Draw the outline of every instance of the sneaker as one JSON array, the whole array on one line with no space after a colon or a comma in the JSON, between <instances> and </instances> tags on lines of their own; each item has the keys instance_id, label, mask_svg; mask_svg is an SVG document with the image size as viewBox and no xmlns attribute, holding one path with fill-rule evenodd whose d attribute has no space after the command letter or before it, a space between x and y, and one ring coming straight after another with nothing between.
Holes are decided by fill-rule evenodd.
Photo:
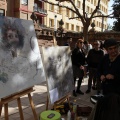
<instances>
[{"instance_id":1,"label":"sneaker","mask_svg":"<svg viewBox=\"0 0 120 120\"><path fill-rule=\"evenodd\" d=\"M76 97L77 97L77 95L75 91L73 91L73 96Z\"/></svg>"},{"instance_id":2,"label":"sneaker","mask_svg":"<svg viewBox=\"0 0 120 120\"><path fill-rule=\"evenodd\" d=\"M94 95L90 97L90 101L94 104L96 104L98 100L104 97L105 96L101 94L99 95Z\"/></svg>"},{"instance_id":3,"label":"sneaker","mask_svg":"<svg viewBox=\"0 0 120 120\"><path fill-rule=\"evenodd\" d=\"M86 93L90 93L92 91L88 89L86 92Z\"/></svg>"},{"instance_id":4,"label":"sneaker","mask_svg":"<svg viewBox=\"0 0 120 120\"><path fill-rule=\"evenodd\" d=\"M77 90L76 93L83 95L85 94L80 90Z\"/></svg>"}]
</instances>

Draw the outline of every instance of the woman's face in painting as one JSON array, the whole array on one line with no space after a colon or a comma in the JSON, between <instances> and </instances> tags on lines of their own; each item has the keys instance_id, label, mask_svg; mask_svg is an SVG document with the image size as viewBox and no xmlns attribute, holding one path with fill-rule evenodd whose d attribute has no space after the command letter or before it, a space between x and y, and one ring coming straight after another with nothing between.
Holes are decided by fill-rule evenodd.
<instances>
[{"instance_id":1,"label":"woman's face in painting","mask_svg":"<svg viewBox=\"0 0 120 120\"><path fill-rule=\"evenodd\" d=\"M19 44L19 38L17 32L12 30L8 30L7 33L7 40L10 45L15 46Z\"/></svg>"}]
</instances>

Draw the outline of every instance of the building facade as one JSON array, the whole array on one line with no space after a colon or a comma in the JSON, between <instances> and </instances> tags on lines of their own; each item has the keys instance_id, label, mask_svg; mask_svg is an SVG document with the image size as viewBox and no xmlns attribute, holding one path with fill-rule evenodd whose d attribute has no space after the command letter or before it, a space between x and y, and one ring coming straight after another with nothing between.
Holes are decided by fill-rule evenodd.
<instances>
[{"instance_id":1,"label":"building facade","mask_svg":"<svg viewBox=\"0 0 120 120\"><path fill-rule=\"evenodd\" d=\"M76 17L75 13L74 13L69 10L65 8L63 8L49 4L47 4L49 3L45 4L45 8L47 9L47 15L48 13L47 17L43 18L45 19L44 23L47 27L51 27L56 29L56 27L59 27L59 21L62 19L64 22L64 26L63 26L66 30L71 31L77 31L75 32L83 31L83 26L80 19L76 18L74 19L70 19L68 18ZM95 28L97 31L101 31L107 29L107 18L99 17L100 18L96 17L98 18L93 18L91 22L91 23L94 22L95 24ZM88 17L89 17L91 13L92 13L95 8L97 4L97 1L99 0L86 0L86 10ZM96 15L99 14L107 15L108 13L108 4L109 0L101 0L100 4L100 8L101 12L99 10L97 14L96 12ZM84 0L73 0L78 9L79 9L80 13L82 13L82 3L83 5L82 1ZM73 6L68 2L63 2L60 4L67 6L71 8L73 8ZM57 3L56 0L48 0L54 3ZM90 26L89 30L91 28Z\"/></svg>"},{"instance_id":2,"label":"building facade","mask_svg":"<svg viewBox=\"0 0 120 120\"><path fill-rule=\"evenodd\" d=\"M31 20L31 14L34 12L37 17L38 21L37 19L38 24L42 27L45 26L55 29L57 29L59 26L59 22L61 19L65 22L64 23L63 27L68 31L74 31L76 32L83 31L83 26L81 20L77 18L73 19L69 19L69 18L76 17L75 13L74 13L69 10L68 9L56 6L46 3L45 3L41 0L0 0L0 15L2 16L6 16L19 18L29 20ZM95 24L95 28L97 31L101 31L107 29L107 18L105 17L98 17L92 19L91 23L94 22ZM89 18L89 16L95 8L97 4L97 0L86 0L86 11L88 16ZM109 0L101 0L100 5L100 10L103 11L95 14L102 14L107 15L108 13L108 4ZM75 5L76 5L80 12L81 14L82 12L82 0L74 0ZM74 7L68 2L63 2L60 4L66 5L72 8ZM55 0L48 0L54 3L57 3L57 1ZM90 25L89 30L91 27Z\"/></svg>"},{"instance_id":3,"label":"building facade","mask_svg":"<svg viewBox=\"0 0 120 120\"><path fill-rule=\"evenodd\" d=\"M6 0L0 0L0 16L6 16L7 5Z\"/></svg>"},{"instance_id":4,"label":"building facade","mask_svg":"<svg viewBox=\"0 0 120 120\"><path fill-rule=\"evenodd\" d=\"M44 23L44 17L46 17L47 13L47 12L44 8L44 2L41 0L0 0L0 15L2 16L6 16L19 18L29 20L31 20L31 14L34 12L37 17L38 21L37 21L40 26L42 25L43 27Z\"/></svg>"}]
</instances>

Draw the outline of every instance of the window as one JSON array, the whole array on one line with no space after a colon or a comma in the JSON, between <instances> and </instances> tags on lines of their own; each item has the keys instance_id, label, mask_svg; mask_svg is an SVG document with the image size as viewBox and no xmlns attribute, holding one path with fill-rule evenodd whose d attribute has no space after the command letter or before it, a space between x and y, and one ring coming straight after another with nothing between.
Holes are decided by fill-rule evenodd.
<instances>
[{"instance_id":1,"label":"window","mask_svg":"<svg viewBox=\"0 0 120 120\"><path fill-rule=\"evenodd\" d=\"M87 12L90 13L89 8L89 6L87 6Z\"/></svg>"},{"instance_id":2,"label":"window","mask_svg":"<svg viewBox=\"0 0 120 120\"><path fill-rule=\"evenodd\" d=\"M91 4L93 4L93 0L91 0Z\"/></svg>"},{"instance_id":3,"label":"window","mask_svg":"<svg viewBox=\"0 0 120 120\"><path fill-rule=\"evenodd\" d=\"M80 7L82 6L79 5L81 5L80 1L77 1L77 7L81 8Z\"/></svg>"},{"instance_id":4,"label":"window","mask_svg":"<svg viewBox=\"0 0 120 120\"><path fill-rule=\"evenodd\" d=\"M57 8L57 13L61 14L62 12L62 8L60 7Z\"/></svg>"},{"instance_id":5,"label":"window","mask_svg":"<svg viewBox=\"0 0 120 120\"><path fill-rule=\"evenodd\" d=\"M71 30L75 31L74 30L74 25L72 23L71 28Z\"/></svg>"},{"instance_id":6,"label":"window","mask_svg":"<svg viewBox=\"0 0 120 120\"><path fill-rule=\"evenodd\" d=\"M0 9L0 16L5 16L5 10Z\"/></svg>"},{"instance_id":7,"label":"window","mask_svg":"<svg viewBox=\"0 0 120 120\"><path fill-rule=\"evenodd\" d=\"M54 6L50 4L49 5L49 10L54 11Z\"/></svg>"},{"instance_id":8,"label":"window","mask_svg":"<svg viewBox=\"0 0 120 120\"><path fill-rule=\"evenodd\" d=\"M26 5L28 4L28 0L21 0L21 4Z\"/></svg>"},{"instance_id":9,"label":"window","mask_svg":"<svg viewBox=\"0 0 120 120\"><path fill-rule=\"evenodd\" d=\"M83 32L83 27L81 27L81 31Z\"/></svg>"},{"instance_id":10,"label":"window","mask_svg":"<svg viewBox=\"0 0 120 120\"><path fill-rule=\"evenodd\" d=\"M76 31L79 32L79 26L76 26Z\"/></svg>"},{"instance_id":11,"label":"window","mask_svg":"<svg viewBox=\"0 0 120 120\"><path fill-rule=\"evenodd\" d=\"M34 3L34 11L38 11L38 7L37 3Z\"/></svg>"},{"instance_id":12,"label":"window","mask_svg":"<svg viewBox=\"0 0 120 120\"><path fill-rule=\"evenodd\" d=\"M66 10L66 16L70 17L69 16L70 12L67 8Z\"/></svg>"},{"instance_id":13,"label":"window","mask_svg":"<svg viewBox=\"0 0 120 120\"><path fill-rule=\"evenodd\" d=\"M50 27L54 27L54 20L53 19L49 19L49 25Z\"/></svg>"},{"instance_id":14,"label":"window","mask_svg":"<svg viewBox=\"0 0 120 120\"><path fill-rule=\"evenodd\" d=\"M75 18L74 17L74 12L72 12L71 15L71 17Z\"/></svg>"},{"instance_id":15,"label":"window","mask_svg":"<svg viewBox=\"0 0 120 120\"><path fill-rule=\"evenodd\" d=\"M96 7L96 0L94 0L94 4Z\"/></svg>"},{"instance_id":16,"label":"window","mask_svg":"<svg viewBox=\"0 0 120 120\"><path fill-rule=\"evenodd\" d=\"M69 23L66 23L66 28L68 31L69 27Z\"/></svg>"}]
</instances>

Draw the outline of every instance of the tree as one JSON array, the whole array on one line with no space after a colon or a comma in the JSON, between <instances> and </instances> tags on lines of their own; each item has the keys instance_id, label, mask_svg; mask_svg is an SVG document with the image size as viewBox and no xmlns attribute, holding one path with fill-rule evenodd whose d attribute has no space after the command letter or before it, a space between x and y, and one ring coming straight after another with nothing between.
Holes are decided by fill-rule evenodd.
<instances>
[{"instance_id":1,"label":"tree","mask_svg":"<svg viewBox=\"0 0 120 120\"><path fill-rule=\"evenodd\" d=\"M116 20L115 22L114 20L113 26L113 30L118 31L120 31L120 0L114 0L114 4L112 5L113 9L113 15Z\"/></svg>"},{"instance_id":2,"label":"tree","mask_svg":"<svg viewBox=\"0 0 120 120\"><path fill-rule=\"evenodd\" d=\"M88 40L88 35L87 37L88 33L88 29L91 23L91 20L96 17L108 17L109 15L104 16L103 14L101 15L94 15L99 11L100 1L102 0L98 0L97 5L93 11L92 14L91 12L89 17L87 13L86 11L87 11L85 6L86 2L86 0L83 0L82 8L83 8L82 12L81 14L79 10L75 5L75 4L73 0L55 0L59 2L57 3L53 3L48 0L43 0L44 2L54 5L68 9L76 14L77 17L69 18L70 19L78 18L82 20L81 21L83 25L83 34L84 40ZM72 4L73 8L72 10L72 8L65 5L62 5L61 2L64 2L67 1Z\"/></svg>"}]
</instances>

